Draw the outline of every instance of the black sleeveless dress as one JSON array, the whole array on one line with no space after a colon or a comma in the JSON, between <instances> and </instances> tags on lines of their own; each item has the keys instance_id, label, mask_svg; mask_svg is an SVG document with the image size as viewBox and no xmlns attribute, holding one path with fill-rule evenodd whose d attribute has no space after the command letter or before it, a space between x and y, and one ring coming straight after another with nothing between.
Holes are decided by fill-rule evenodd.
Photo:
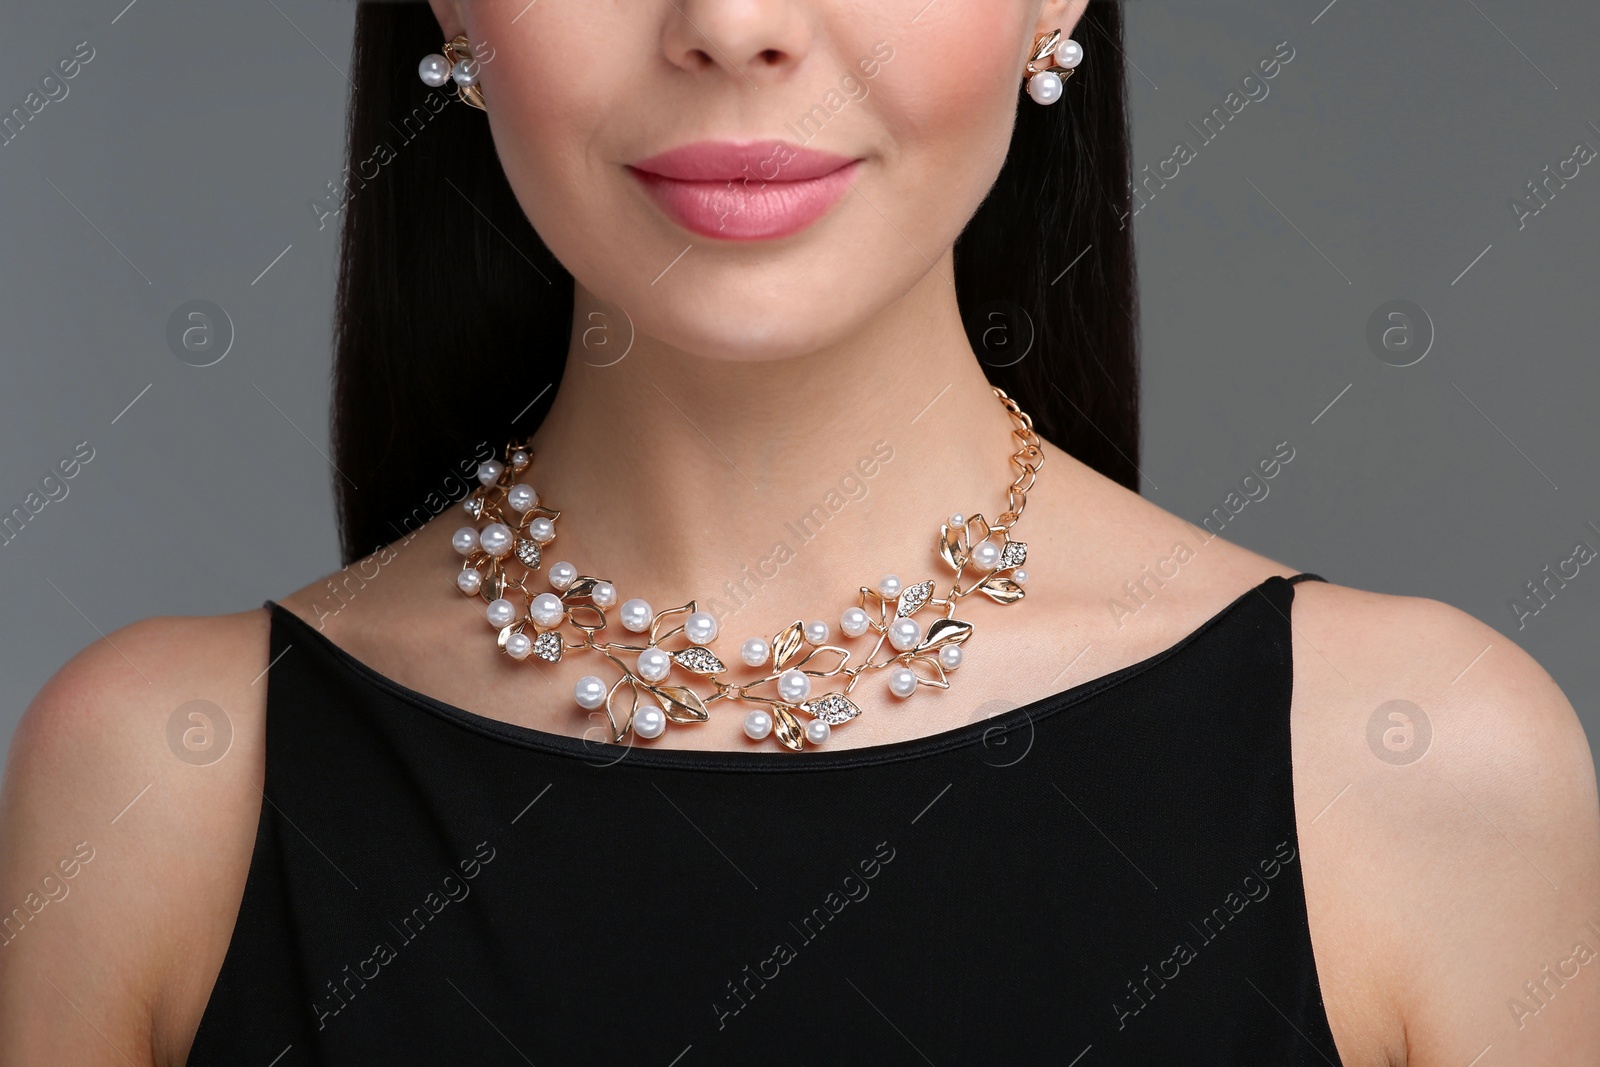
<instances>
[{"instance_id":1,"label":"black sleeveless dress","mask_svg":"<svg viewBox=\"0 0 1600 1067\"><path fill-rule=\"evenodd\" d=\"M603 1064L764 1064L1338 1065L1308 935L1291 777L1291 605L1297 577L1266 579L1175 645L1134 665L1018 708L979 707L971 724L910 741L836 752L695 752L597 744L502 723L443 704L375 673L272 601L265 795L248 879L231 942L187 1062L192 1065Z\"/></svg>"}]
</instances>

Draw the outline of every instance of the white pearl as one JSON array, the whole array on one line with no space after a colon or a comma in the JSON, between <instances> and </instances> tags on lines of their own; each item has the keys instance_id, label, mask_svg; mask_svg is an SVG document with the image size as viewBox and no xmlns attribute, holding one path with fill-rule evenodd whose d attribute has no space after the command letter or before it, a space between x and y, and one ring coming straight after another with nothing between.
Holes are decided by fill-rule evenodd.
<instances>
[{"instance_id":1,"label":"white pearl","mask_svg":"<svg viewBox=\"0 0 1600 1067\"><path fill-rule=\"evenodd\" d=\"M831 729L829 723L820 719L813 719L805 727L806 740L811 744L820 746L828 740Z\"/></svg>"},{"instance_id":2,"label":"white pearl","mask_svg":"<svg viewBox=\"0 0 1600 1067\"><path fill-rule=\"evenodd\" d=\"M1018 585L1022 585L1026 584L1028 577L1027 570L1019 568L1012 573L1011 577Z\"/></svg>"},{"instance_id":3,"label":"white pearl","mask_svg":"<svg viewBox=\"0 0 1600 1067\"><path fill-rule=\"evenodd\" d=\"M463 555L469 555L479 547L479 536L475 528L470 526L464 526L455 531L452 537L452 545L457 552Z\"/></svg>"},{"instance_id":4,"label":"white pearl","mask_svg":"<svg viewBox=\"0 0 1600 1067\"><path fill-rule=\"evenodd\" d=\"M955 529L966 526L966 517L961 513L955 513L950 516L948 525Z\"/></svg>"},{"instance_id":5,"label":"white pearl","mask_svg":"<svg viewBox=\"0 0 1600 1067\"><path fill-rule=\"evenodd\" d=\"M639 676L646 681L652 683L660 682L668 675L672 662L667 653L659 648L652 647L646 649L639 654L637 664Z\"/></svg>"},{"instance_id":6,"label":"white pearl","mask_svg":"<svg viewBox=\"0 0 1600 1067\"><path fill-rule=\"evenodd\" d=\"M563 561L552 565L549 570L549 580L552 587L559 590L566 590L575 580L578 574L575 564Z\"/></svg>"},{"instance_id":7,"label":"white pearl","mask_svg":"<svg viewBox=\"0 0 1600 1067\"><path fill-rule=\"evenodd\" d=\"M878 584L878 592L885 598L897 598L902 589L902 583L899 577L893 574L887 574L882 577Z\"/></svg>"},{"instance_id":8,"label":"white pearl","mask_svg":"<svg viewBox=\"0 0 1600 1067\"><path fill-rule=\"evenodd\" d=\"M545 544L553 540L555 533L553 521L543 516L533 519L528 525L528 533L532 539L541 544Z\"/></svg>"},{"instance_id":9,"label":"white pearl","mask_svg":"<svg viewBox=\"0 0 1600 1067\"><path fill-rule=\"evenodd\" d=\"M623 603L620 613L620 621L624 628L632 632L643 632L648 629L653 617L653 610L647 601L639 598L633 598Z\"/></svg>"},{"instance_id":10,"label":"white pearl","mask_svg":"<svg viewBox=\"0 0 1600 1067\"><path fill-rule=\"evenodd\" d=\"M591 596L596 606L603 608L607 608L615 604L618 595L614 585L608 582L599 582L591 589Z\"/></svg>"},{"instance_id":11,"label":"white pearl","mask_svg":"<svg viewBox=\"0 0 1600 1067\"><path fill-rule=\"evenodd\" d=\"M1027 83L1027 90L1031 98L1039 104L1053 104L1062 97L1064 86L1060 76L1050 71L1045 71L1032 76Z\"/></svg>"},{"instance_id":12,"label":"white pearl","mask_svg":"<svg viewBox=\"0 0 1600 1067\"><path fill-rule=\"evenodd\" d=\"M939 652L939 660L942 667L948 670L954 670L960 666L963 658L963 650L961 646L953 644L942 646Z\"/></svg>"},{"instance_id":13,"label":"white pearl","mask_svg":"<svg viewBox=\"0 0 1600 1067\"><path fill-rule=\"evenodd\" d=\"M532 639L525 634L519 632L509 636L506 642L505 649L508 655L515 660L524 660L532 651Z\"/></svg>"},{"instance_id":14,"label":"white pearl","mask_svg":"<svg viewBox=\"0 0 1600 1067\"><path fill-rule=\"evenodd\" d=\"M429 54L420 63L418 69L419 76L424 83L432 87L438 87L444 85L449 78L450 65L445 56L437 54Z\"/></svg>"},{"instance_id":15,"label":"white pearl","mask_svg":"<svg viewBox=\"0 0 1600 1067\"><path fill-rule=\"evenodd\" d=\"M716 618L708 612L698 611L689 615L685 621L684 635L694 644L705 645L715 638L718 631L718 624Z\"/></svg>"},{"instance_id":16,"label":"white pearl","mask_svg":"<svg viewBox=\"0 0 1600 1067\"><path fill-rule=\"evenodd\" d=\"M782 673L777 680L777 686L780 698L786 702L795 703L803 700L809 696L811 688L810 677L797 669L790 669Z\"/></svg>"},{"instance_id":17,"label":"white pearl","mask_svg":"<svg viewBox=\"0 0 1600 1067\"><path fill-rule=\"evenodd\" d=\"M822 645L827 641L830 635L830 629L828 623L822 620L814 620L806 624L804 631L805 640L814 645Z\"/></svg>"},{"instance_id":18,"label":"white pearl","mask_svg":"<svg viewBox=\"0 0 1600 1067\"><path fill-rule=\"evenodd\" d=\"M511 551L513 544L513 535L510 527L503 523L490 523L479 533L479 541L484 550L496 558L504 557Z\"/></svg>"},{"instance_id":19,"label":"white pearl","mask_svg":"<svg viewBox=\"0 0 1600 1067\"><path fill-rule=\"evenodd\" d=\"M574 689L574 697L579 706L589 710L599 709L606 702L607 688L603 680L596 676L586 675L578 680Z\"/></svg>"},{"instance_id":20,"label":"white pearl","mask_svg":"<svg viewBox=\"0 0 1600 1067\"><path fill-rule=\"evenodd\" d=\"M1055 65L1064 68L1073 68L1081 63L1084 56L1083 49L1076 41L1069 38L1059 41L1054 51Z\"/></svg>"},{"instance_id":21,"label":"white pearl","mask_svg":"<svg viewBox=\"0 0 1600 1067\"><path fill-rule=\"evenodd\" d=\"M870 618L866 612L859 607L851 607L842 612L840 625L842 633L850 637L859 637L868 630L870 623Z\"/></svg>"},{"instance_id":22,"label":"white pearl","mask_svg":"<svg viewBox=\"0 0 1600 1067\"><path fill-rule=\"evenodd\" d=\"M744 732L751 738L755 740L762 740L768 736L772 728L772 718L766 711L755 709L746 714L744 721Z\"/></svg>"},{"instance_id":23,"label":"white pearl","mask_svg":"<svg viewBox=\"0 0 1600 1067\"><path fill-rule=\"evenodd\" d=\"M488 460L479 465L477 471L477 478L485 487L494 485L504 469L503 464L495 460Z\"/></svg>"},{"instance_id":24,"label":"white pearl","mask_svg":"<svg viewBox=\"0 0 1600 1067\"><path fill-rule=\"evenodd\" d=\"M770 656L770 645L765 639L758 637L753 637L746 640L741 647L741 657L744 663L752 667L759 667L766 663Z\"/></svg>"},{"instance_id":25,"label":"white pearl","mask_svg":"<svg viewBox=\"0 0 1600 1067\"><path fill-rule=\"evenodd\" d=\"M907 617L896 620L889 628L889 639L894 648L900 651L908 651L917 645L921 637L921 627L914 619Z\"/></svg>"},{"instance_id":26,"label":"white pearl","mask_svg":"<svg viewBox=\"0 0 1600 1067\"><path fill-rule=\"evenodd\" d=\"M901 667L890 671L889 686L891 691L895 696L903 698L910 696L917 687L918 681L916 674L909 668Z\"/></svg>"},{"instance_id":27,"label":"white pearl","mask_svg":"<svg viewBox=\"0 0 1600 1067\"><path fill-rule=\"evenodd\" d=\"M537 505L538 499L536 491L530 486L524 483L519 483L511 488L507 493L507 504L513 510L519 513L526 512Z\"/></svg>"},{"instance_id":28,"label":"white pearl","mask_svg":"<svg viewBox=\"0 0 1600 1067\"><path fill-rule=\"evenodd\" d=\"M971 556L974 563L983 570L992 570L999 561L1001 554L1001 548L990 540L984 540L973 548Z\"/></svg>"},{"instance_id":29,"label":"white pearl","mask_svg":"<svg viewBox=\"0 0 1600 1067\"><path fill-rule=\"evenodd\" d=\"M537 626L548 628L560 623L565 616L565 607L560 598L551 593L541 593L531 600L529 612L531 618Z\"/></svg>"},{"instance_id":30,"label":"white pearl","mask_svg":"<svg viewBox=\"0 0 1600 1067\"><path fill-rule=\"evenodd\" d=\"M645 739L653 739L659 737L665 730L668 721L663 710L655 705L645 704L639 707L634 714L633 723L633 731Z\"/></svg>"},{"instance_id":31,"label":"white pearl","mask_svg":"<svg viewBox=\"0 0 1600 1067\"><path fill-rule=\"evenodd\" d=\"M510 600L503 598L492 601L486 608L486 616L490 624L496 629L500 629L514 621L517 615L516 608Z\"/></svg>"},{"instance_id":32,"label":"white pearl","mask_svg":"<svg viewBox=\"0 0 1600 1067\"><path fill-rule=\"evenodd\" d=\"M451 76L459 86L468 87L476 84L478 79L479 63L473 59L461 59L451 69Z\"/></svg>"},{"instance_id":33,"label":"white pearl","mask_svg":"<svg viewBox=\"0 0 1600 1067\"><path fill-rule=\"evenodd\" d=\"M482 587L483 575L475 569L465 569L458 573L456 581L459 589L467 595L476 595Z\"/></svg>"},{"instance_id":34,"label":"white pearl","mask_svg":"<svg viewBox=\"0 0 1600 1067\"><path fill-rule=\"evenodd\" d=\"M514 469L519 470L526 466L531 457L526 451L519 449L513 452L511 458Z\"/></svg>"}]
</instances>

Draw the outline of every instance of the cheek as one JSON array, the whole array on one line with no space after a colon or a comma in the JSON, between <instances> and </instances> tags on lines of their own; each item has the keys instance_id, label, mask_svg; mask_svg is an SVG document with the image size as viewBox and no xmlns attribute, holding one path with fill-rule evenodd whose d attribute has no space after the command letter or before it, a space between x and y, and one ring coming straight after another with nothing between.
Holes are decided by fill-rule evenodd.
<instances>
[{"instance_id":1,"label":"cheek","mask_svg":"<svg viewBox=\"0 0 1600 1067\"><path fill-rule=\"evenodd\" d=\"M595 140L606 130L625 126L629 108L637 108L637 97L628 94L626 79L590 61L596 38L621 40L626 28L598 26L590 16L575 24L572 16L551 6L546 13L533 8L515 24L510 23L520 5L484 5L483 16L471 31L497 42L495 62L485 66L482 79L497 155L529 221L574 274L583 275L588 255L606 259L580 220L608 217L614 207L606 198L615 175L605 173L605 152L596 150Z\"/></svg>"},{"instance_id":2,"label":"cheek","mask_svg":"<svg viewBox=\"0 0 1600 1067\"><path fill-rule=\"evenodd\" d=\"M926 210L956 216L949 221L959 231L997 175L1009 148L1021 84L1016 44L1023 32L1021 25L998 27L994 17L978 18L978 5L972 5L906 45L882 71L874 89L879 119L889 134L896 154L897 192L909 202L922 201Z\"/></svg>"}]
</instances>

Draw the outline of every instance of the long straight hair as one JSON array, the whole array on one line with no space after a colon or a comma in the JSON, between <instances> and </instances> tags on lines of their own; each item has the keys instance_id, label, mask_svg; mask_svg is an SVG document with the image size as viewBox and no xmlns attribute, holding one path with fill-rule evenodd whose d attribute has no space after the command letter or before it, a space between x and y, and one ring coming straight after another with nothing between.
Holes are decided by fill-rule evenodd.
<instances>
[{"instance_id":1,"label":"long straight hair","mask_svg":"<svg viewBox=\"0 0 1600 1067\"><path fill-rule=\"evenodd\" d=\"M342 556L346 565L401 537L466 490L461 466L483 447L531 435L550 408L568 355L574 282L532 228L507 182L483 114L420 82L415 63L440 47L439 27L427 4L362 3L357 12L344 186L336 197L342 230L335 331L333 446ZM1113 0L1093 0L1074 33L1089 55L1068 82L1064 99L1047 108L1021 99L1008 155L994 185L954 247L955 283L964 324L988 377L1030 414L1040 435L1112 480L1138 491L1138 339L1132 232L1126 225L1130 164L1121 10ZM488 389L514 358L522 382L555 384L535 400Z\"/></svg>"}]
</instances>

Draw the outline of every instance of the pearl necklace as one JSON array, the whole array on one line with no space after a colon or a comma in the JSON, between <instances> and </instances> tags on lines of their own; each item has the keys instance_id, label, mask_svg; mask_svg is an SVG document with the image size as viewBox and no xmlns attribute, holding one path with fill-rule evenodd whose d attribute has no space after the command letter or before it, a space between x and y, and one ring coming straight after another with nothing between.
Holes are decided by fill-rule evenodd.
<instances>
[{"instance_id":1,"label":"pearl necklace","mask_svg":"<svg viewBox=\"0 0 1600 1067\"><path fill-rule=\"evenodd\" d=\"M656 613L642 598L622 602L617 617L623 630L646 636L644 645L599 640L619 595L610 581L579 573L573 564L559 561L547 569L550 592L532 588L561 513L540 503L534 488L521 479L533 461L527 444L507 444L504 462L492 459L479 465L477 486L462 506L482 527L464 526L453 535L453 548L465 558L455 584L464 595L482 598L501 653L519 662L534 657L556 664L564 655L588 652L605 657L621 672L615 683L587 674L576 683L574 697L581 709L604 712L613 744L632 734L647 740L661 737L668 724L704 723L717 700L735 700L761 705L745 715L744 730L755 741L771 736L794 752L826 743L832 728L856 718L862 710L849 696L867 671L888 670L888 691L902 700L923 686L948 688L948 672L959 668L973 626L954 617L958 600L977 591L1003 606L1024 596L1026 544L1010 537L1044 457L1030 418L999 388L991 387L1015 423L1012 434L1021 444L1009 459L1017 474L1007 490L1007 507L991 525L981 514L952 516L940 528L934 550L955 573L947 594L936 597L932 578L905 587L895 574L884 575L873 589L862 585L855 606L844 609L838 624L844 636L874 641L861 663L848 667L851 651L828 642L831 628L825 620L795 621L770 640L754 636L743 642L740 659L749 667L769 669L765 678L736 684L721 679L728 669L710 647L718 632L717 618L689 603ZM674 667L714 688L706 695L667 680ZM915 616L925 610L943 613L924 629ZM835 680L821 695L812 696L814 680ZM665 622L685 615L680 624L663 631ZM683 647L663 647L681 634ZM875 662L886 641L893 650ZM755 692L770 685L774 696Z\"/></svg>"}]
</instances>

